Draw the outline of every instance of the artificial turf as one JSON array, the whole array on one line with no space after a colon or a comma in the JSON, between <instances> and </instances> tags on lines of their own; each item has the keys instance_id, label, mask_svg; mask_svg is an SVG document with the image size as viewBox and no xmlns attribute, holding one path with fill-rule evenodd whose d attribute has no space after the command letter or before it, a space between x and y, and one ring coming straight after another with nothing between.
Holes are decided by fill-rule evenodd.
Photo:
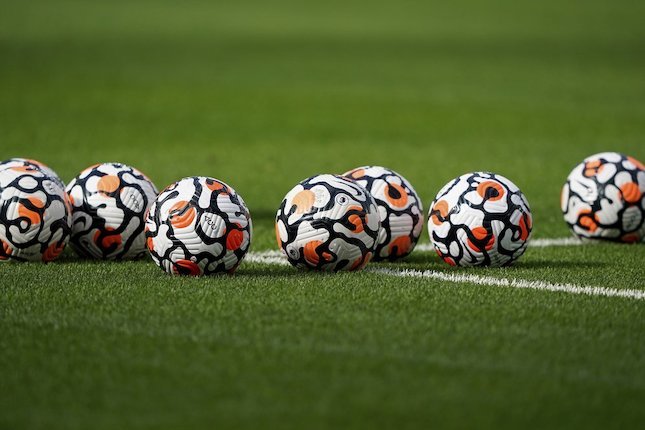
<instances>
[{"instance_id":1,"label":"artificial turf","mask_svg":"<svg viewBox=\"0 0 645 430\"><path fill-rule=\"evenodd\" d=\"M121 161L142 169L160 188L186 175L210 175L230 183L248 202L254 222L253 251L274 249L273 217L282 197L297 181L320 172L342 172L362 164L383 164L407 176L428 206L437 190L451 178L471 170L493 170L510 178L524 190L534 213L536 239L569 235L559 210L559 191L570 169L587 155L610 149L645 159L645 29L642 25L645 3L626 1L461 2L243 2L220 4L203 1L171 2L0 1L0 158L27 157L45 161L67 181L86 166L103 161ZM319 428L390 428L394 427L497 428L638 427L645 417L645 305L643 301L389 277L371 272L330 275L300 273L290 268L246 263L236 275L202 279L166 277L151 261L109 263L81 261L69 253L58 264L0 264L0 427L5 428ZM450 269L431 253L416 253L402 263L383 267L429 269L617 288L645 289L645 249L641 246L600 245L529 250L514 268L471 271Z\"/></svg>"}]
</instances>

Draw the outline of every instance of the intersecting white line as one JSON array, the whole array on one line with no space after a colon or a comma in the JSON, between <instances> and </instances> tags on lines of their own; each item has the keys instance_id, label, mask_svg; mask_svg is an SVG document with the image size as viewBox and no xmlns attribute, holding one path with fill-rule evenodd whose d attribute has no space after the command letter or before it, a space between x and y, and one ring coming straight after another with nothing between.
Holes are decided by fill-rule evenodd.
<instances>
[{"instance_id":1,"label":"intersecting white line","mask_svg":"<svg viewBox=\"0 0 645 430\"><path fill-rule=\"evenodd\" d=\"M408 278L421 278L432 279L455 283L465 283L521 289L527 289L593 296L616 297L640 300L645 300L645 290L621 289L593 286L569 284L550 283L545 281L532 281L513 278L499 278L474 274L453 273L431 270L392 269L371 267L367 271L395 277ZM276 250L257 252L251 252L246 255L245 262L251 263L273 265L290 266L283 252ZM558 239L549 239L533 240L531 246L540 247L580 245L584 243L572 238L562 238ZM430 244L424 244L414 249L420 251L427 251L432 249Z\"/></svg>"}]
</instances>

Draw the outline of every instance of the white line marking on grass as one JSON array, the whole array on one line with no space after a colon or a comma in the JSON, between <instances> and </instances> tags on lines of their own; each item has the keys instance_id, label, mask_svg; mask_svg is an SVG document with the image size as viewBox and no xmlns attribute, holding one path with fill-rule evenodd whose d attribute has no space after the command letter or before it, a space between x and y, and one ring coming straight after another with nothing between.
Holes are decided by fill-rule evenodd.
<instances>
[{"instance_id":1,"label":"white line marking on grass","mask_svg":"<svg viewBox=\"0 0 645 430\"><path fill-rule=\"evenodd\" d=\"M576 238L572 237L563 237L565 238L543 239L535 239L529 241L529 247L543 248L545 247L574 246L585 245L586 243ZM589 244L592 244L592 242L588 243Z\"/></svg>"},{"instance_id":2,"label":"white line marking on grass","mask_svg":"<svg viewBox=\"0 0 645 430\"><path fill-rule=\"evenodd\" d=\"M474 274L452 273L430 270L395 269L375 268L367 268L368 272L377 273L389 276L398 277L424 278L456 283L466 283L522 289L528 289L594 296L619 297L640 300L645 300L645 291L629 289L620 289L601 287L551 283L543 281L532 281L513 278L499 278ZM244 261L250 263L285 266L291 266L284 254L277 250L248 253ZM559 243L563 243L565 239L547 239ZM544 247L553 245L539 245ZM566 246L564 245L554 245L555 246Z\"/></svg>"},{"instance_id":3,"label":"white line marking on grass","mask_svg":"<svg viewBox=\"0 0 645 430\"><path fill-rule=\"evenodd\" d=\"M577 246L587 244L580 240L573 237L566 237L564 238L538 239L533 239L529 241L529 247L540 248L552 247L569 246ZM416 250L424 252L427 251L434 251L433 245L429 243L424 243L416 246L415 249Z\"/></svg>"},{"instance_id":4,"label":"white line marking on grass","mask_svg":"<svg viewBox=\"0 0 645 430\"><path fill-rule=\"evenodd\" d=\"M534 281L522 280L514 278L498 278L487 276L469 274L451 273L441 272L430 270L423 271L406 269L399 270L387 269L376 269L372 268L368 271L375 273L379 273L391 276L400 277L426 278L458 283L470 283L482 285L496 286L523 289L529 289L556 292L562 292L594 296L619 297L641 300L645 299L645 291L638 290L607 288L603 287L583 286L572 284L555 284L542 281Z\"/></svg>"},{"instance_id":5,"label":"white line marking on grass","mask_svg":"<svg viewBox=\"0 0 645 430\"><path fill-rule=\"evenodd\" d=\"M261 264L276 265L290 266L290 264L286 258L286 257L281 251L273 250L268 251L256 252L249 252L244 260L245 262Z\"/></svg>"}]
</instances>

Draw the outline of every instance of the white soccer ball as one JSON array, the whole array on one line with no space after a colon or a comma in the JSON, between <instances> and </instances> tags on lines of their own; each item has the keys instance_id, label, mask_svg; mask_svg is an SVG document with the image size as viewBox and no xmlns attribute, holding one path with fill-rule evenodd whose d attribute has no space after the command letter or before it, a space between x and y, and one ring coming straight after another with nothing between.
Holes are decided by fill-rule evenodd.
<instances>
[{"instance_id":1,"label":"white soccer ball","mask_svg":"<svg viewBox=\"0 0 645 430\"><path fill-rule=\"evenodd\" d=\"M49 176L41 170L27 169L20 165L0 169L0 260L31 261L40 261L49 262L58 258L63 251L68 241L70 233L71 209L67 195L56 179Z\"/></svg>"},{"instance_id":2,"label":"white soccer ball","mask_svg":"<svg viewBox=\"0 0 645 430\"><path fill-rule=\"evenodd\" d=\"M437 253L447 264L463 266L503 266L512 264L526 251L532 228L532 217L528 203L524 195L514 183L499 174L483 172L476 172L463 175L451 181L440 190L430 208L428 226L430 238Z\"/></svg>"},{"instance_id":3,"label":"white soccer ball","mask_svg":"<svg viewBox=\"0 0 645 430\"><path fill-rule=\"evenodd\" d=\"M143 173L132 167L119 163L104 163L94 165L84 170L68 184L67 189L72 205L72 234L70 242L75 251L81 256L98 259L135 259L146 255L144 227L145 213L157 194L155 186Z\"/></svg>"},{"instance_id":4,"label":"white soccer ball","mask_svg":"<svg viewBox=\"0 0 645 430\"><path fill-rule=\"evenodd\" d=\"M424 215L421 201L411 184L401 175L389 169L378 166L362 166L345 173L344 176L354 180L368 191L375 200L378 208L381 226L373 261L386 260L392 261L407 256L412 252L421 234L424 222Z\"/></svg>"},{"instance_id":5,"label":"white soccer ball","mask_svg":"<svg viewBox=\"0 0 645 430\"><path fill-rule=\"evenodd\" d=\"M571 171L563 188L561 196L561 205L565 221L576 236L583 239L596 239L629 243L643 241L645 237L645 169L642 163L631 157L613 152L605 152L588 157Z\"/></svg>"},{"instance_id":6,"label":"white soccer ball","mask_svg":"<svg viewBox=\"0 0 645 430\"><path fill-rule=\"evenodd\" d=\"M147 247L154 261L169 274L198 276L220 273L233 273L244 258L250 246L252 234L252 223L249 211L242 198L229 186L223 182L207 177L188 177L174 183L163 190L154 201L148 213L146 224Z\"/></svg>"},{"instance_id":7,"label":"white soccer ball","mask_svg":"<svg viewBox=\"0 0 645 430\"><path fill-rule=\"evenodd\" d=\"M341 176L325 174L309 178L301 182L288 192L281 204L276 216L276 237L279 245L292 265L304 269L331 271L362 269L371 259L376 248L380 225L378 209L374 200L367 190L353 181Z\"/></svg>"}]
</instances>

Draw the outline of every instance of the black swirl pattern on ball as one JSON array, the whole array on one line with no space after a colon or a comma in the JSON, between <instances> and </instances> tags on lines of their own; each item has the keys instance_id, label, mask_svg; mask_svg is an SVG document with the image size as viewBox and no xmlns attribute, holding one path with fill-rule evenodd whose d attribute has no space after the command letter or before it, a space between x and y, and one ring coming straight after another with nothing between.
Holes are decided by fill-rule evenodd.
<instances>
[{"instance_id":1,"label":"black swirl pattern on ball","mask_svg":"<svg viewBox=\"0 0 645 430\"><path fill-rule=\"evenodd\" d=\"M101 165L97 165L85 176L81 175L70 182L67 188L71 196L71 190L75 187L80 187L83 194L82 202L75 202L74 211L77 213L73 220L72 235L69 242L79 255L88 258L94 258L98 257L89 251L91 245L85 241L91 240L96 244L102 259L121 259L132 250L133 244L139 236L144 234L144 217L146 209L150 203L146 190L138 182L126 181L124 176L130 176L139 181L150 183L155 193L154 186L145 175L139 173L130 167L120 163L106 163ZM109 191L91 190L87 185L92 178L102 178L107 176L116 176L120 184L137 190L143 200L142 202L132 202L140 208L138 212L130 209L122 199L121 186ZM94 205L89 203L89 199L92 195L100 193L114 199L115 206L123 212L123 219L118 227L108 227L105 220L99 213L99 209L106 208L107 204ZM135 254L127 257L136 259L143 257L146 253L145 247ZM99 170L103 165L113 167L116 171L112 173L106 173ZM134 219L140 219L134 230L125 234ZM95 235L90 238L90 233L96 229ZM121 251L113 253L121 246Z\"/></svg>"},{"instance_id":2,"label":"black swirl pattern on ball","mask_svg":"<svg viewBox=\"0 0 645 430\"><path fill-rule=\"evenodd\" d=\"M251 227L251 217L246 207L234 190L222 182L210 178L190 177L182 181L190 180L194 188L194 192L180 211L176 212L176 216L185 216L188 211L194 211L194 233L204 245L201 252L196 252L183 241L176 236L176 228L173 224L171 219L163 217L161 212L163 205L177 200L182 202L178 186L179 182L172 184L161 192L149 211L146 224L155 226L154 230L147 227L145 233L148 240L148 250L153 259L160 267L164 267L164 262L168 266L173 268L174 273L182 275L208 275L225 272L233 273L243 259L250 245ZM226 231L222 236L214 237L208 235L199 221L203 220L208 226L212 215L220 217L224 222ZM163 253L151 245L151 241L158 237L162 224L167 229L164 235L165 239L171 242L171 246L167 247ZM226 195L237 209L232 214L220 206L217 200L220 195ZM202 179L211 192L208 208L201 207L199 201L205 191L202 183ZM225 255L232 252L235 257L236 262L233 267L226 268ZM248 234L249 240L237 247L238 240L233 241L232 237L241 237L244 233ZM179 249L185 258L176 262L172 257ZM241 226L235 222L234 217L243 218L247 220L246 226ZM197 272L196 262L200 263L203 267ZM220 252L216 251L216 243L220 245Z\"/></svg>"},{"instance_id":3,"label":"black swirl pattern on ball","mask_svg":"<svg viewBox=\"0 0 645 430\"><path fill-rule=\"evenodd\" d=\"M36 246L44 259L48 259L47 250L53 246L56 254L52 255L51 259L57 258L65 245L71 232L67 216L56 219L46 223L45 212L56 202L60 202L68 212L69 204L64 198L64 192L61 188L61 196L47 192L53 182L58 187L58 182L38 171L34 174L27 173L17 174L15 178L0 190L1 193L12 188L16 190L16 194L23 194L24 198L18 195L3 200L0 209L0 224L4 226L6 246L3 242L0 246L0 260L12 259L18 261L25 261L30 260L20 256L14 250L26 250ZM37 230L32 239L27 241L13 236L12 227L17 228L19 234L24 234L37 225ZM14 219L10 219L9 207L15 207L16 203L24 208L26 215L20 215ZM47 199L36 204L28 198L35 190L43 191ZM26 176L35 181L37 185L29 188L23 187L20 183ZM60 239L53 243L49 241L39 241L39 237L52 238L57 234L61 234ZM37 217L37 222L34 222L33 217Z\"/></svg>"},{"instance_id":4,"label":"black swirl pattern on ball","mask_svg":"<svg viewBox=\"0 0 645 430\"><path fill-rule=\"evenodd\" d=\"M372 260L376 261L395 261L405 257L411 253L419 238L422 228L418 225L424 222L421 204L418 196L406 179L394 171L378 166L363 166L347 172L344 176L357 181L372 195L378 206L386 211L385 217L380 217L382 230ZM411 217L412 225L406 237L398 237L398 243L393 241L394 237L392 231L391 220L403 215ZM378 183L386 187L383 193L385 200L375 192ZM390 186L390 180L394 176L401 181L400 189L396 186ZM366 170L374 171L374 168L384 171L379 175L365 174ZM397 205L403 198L406 202L403 208L393 209L392 205ZM408 199L413 199L412 204L407 203ZM405 242L400 240L408 238ZM402 249L404 244L407 249Z\"/></svg>"},{"instance_id":5,"label":"black swirl pattern on ball","mask_svg":"<svg viewBox=\"0 0 645 430\"><path fill-rule=\"evenodd\" d=\"M321 207L312 208L297 221L289 223L289 218L296 212L297 208L294 204L287 207L288 199L283 200L277 212L276 222L281 221L286 228L287 237L286 241L279 240L282 248L288 256L290 262L293 266L320 269L327 265L336 263L333 270L337 271L345 269L351 264L355 264L355 268L360 267L370 259L374 251L379 229L371 230L365 218L367 213L376 208L373 198L356 183L340 176L334 177L351 185L348 189L354 190L354 195L348 190L337 188L324 181L313 181L319 176L313 176L300 183L304 191L319 186L324 187L329 194L329 200ZM305 222L309 222L314 229L327 231L328 237L313 249L306 252L303 246L299 247L297 255L289 253L288 248L289 244L296 242L300 225ZM337 239L359 248L362 257L360 261L356 262L341 258L330 248L330 244ZM347 203L350 199L359 201L359 206L354 209L349 208L342 217L335 219L329 217L313 218L313 214L332 210L339 204L343 204L343 198ZM333 229L333 225L339 224L351 231L357 230L356 221L352 222L352 217L357 217L362 227L372 241L371 247L359 238L349 236ZM307 252L314 252L316 258L305 259ZM376 212L371 216L378 216Z\"/></svg>"},{"instance_id":6,"label":"black swirl pattern on ball","mask_svg":"<svg viewBox=\"0 0 645 430\"><path fill-rule=\"evenodd\" d=\"M452 265L463 265L465 256L468 256L469 265L480 266L489 266L495 263L491 258L491 250L502 257L502 266L510 265L520 256L524 253L532 228L532 221L531 214L524 209L529 207L524 195L519 191L511 191L496 174L485 172L458 178L447 185L442 193L438 195L432 205L429 215L429 225L449 225L449 230L445 237L438 235L436 231L431 229L431 239L433 243L441 243L450 253L444 253L435 244L435 249L442 259ZM458 223L453 216L459 212L462 204L484 214L481 225L474 228L466 223ZM449 204L441 199L465 180L468 185L467 189L461 193L455 204ZM489 179L492 186L483 189L482 203L476 203L467 199L466 195L482 186ZM490 212L485 207L486 203L495 199L504 199L507 210L503 212ZM499 239L507 236L510 232L511 243L518 244L511 249L505 248ZM520 211L521 215L518 224L510 223L509 218L516 211ZM495 221L502 225L502 230L498 232L496 237L492 227ZM524 207L513 202L513 197L521 199ZM466 244L459 236L460 232L465 232L467 239ZM501 185L501 191L492 185L493 183Z\"/></svg>"}]
</instances>

